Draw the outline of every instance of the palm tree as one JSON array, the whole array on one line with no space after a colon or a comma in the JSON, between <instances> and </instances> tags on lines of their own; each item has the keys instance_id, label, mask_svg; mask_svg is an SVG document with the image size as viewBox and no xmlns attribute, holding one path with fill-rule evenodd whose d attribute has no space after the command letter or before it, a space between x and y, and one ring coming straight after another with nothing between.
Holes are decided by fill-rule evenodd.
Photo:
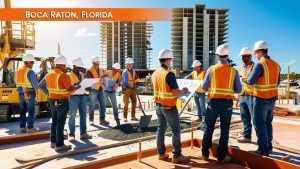
<instances>
[{"instance_id":1,"label":"palm tree","mask_svg":"<svg viewBox=\"0 0 300 169\"><path fill-rule=\"evenodd\" d=\"M237 64L233 62L233 59L232 61L229 57L227 60L229 65L232 67L235 67L236 65Z\"/></svg>"}]
</instances>

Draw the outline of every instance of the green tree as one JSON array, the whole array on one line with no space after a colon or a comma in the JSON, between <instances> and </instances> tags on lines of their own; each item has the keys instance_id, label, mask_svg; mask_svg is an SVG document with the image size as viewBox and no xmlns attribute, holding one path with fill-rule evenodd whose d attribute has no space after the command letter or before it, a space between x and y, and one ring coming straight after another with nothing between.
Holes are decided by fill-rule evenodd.
<instances>
[{"instance_id":1,"label":"green tree","mask_svg":"<svg viewBox=\"0 0 300 169\"><path fill-rule=\"evenodd\" d=\"M233 62L233 59L232 61L229 57L227 60L229 65L232 67L235 67L236 65L237 64Z\"/></svg>"}]
</instances>

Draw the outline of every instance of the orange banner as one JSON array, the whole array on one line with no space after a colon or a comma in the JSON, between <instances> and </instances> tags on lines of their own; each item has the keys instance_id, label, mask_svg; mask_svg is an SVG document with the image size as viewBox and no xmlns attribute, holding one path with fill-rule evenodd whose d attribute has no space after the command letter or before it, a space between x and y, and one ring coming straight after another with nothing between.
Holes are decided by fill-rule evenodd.
<instances>
[{"instance_id":1,"label":"orange banner","mask_svg":"<svg viewBox=\"0 0 300 169\"><path fill-rule=\"evenodd\" d=\"M0 8L0 21L166 21L171 20L171 14L172 8L79 8L20 8Z\"/></svg>"}]
</instances>

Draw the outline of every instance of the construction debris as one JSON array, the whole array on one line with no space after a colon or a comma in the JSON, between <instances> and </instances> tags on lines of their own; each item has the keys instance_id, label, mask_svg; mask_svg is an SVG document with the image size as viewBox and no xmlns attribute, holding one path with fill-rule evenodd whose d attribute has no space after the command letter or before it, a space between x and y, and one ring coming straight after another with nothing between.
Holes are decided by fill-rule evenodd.
<instances>
[{"instance_id":1,"label":"construction debris","mask_svg":"<svg viewBox=\"0 0 300 169\"><path fill-rule=\"evenodd\" d=\"M121 125L101 132L98 136L101 137L108 139L117 141L121 141L133 139L147 136L154 135L156 135L155 134L157 130L157 124L158 126L157 120L152 120L149 125L148 127L140 128L138 123L130 123ZM183 121L183 119L180 123L181 129L191 128L191 122ZM168 127L167 132L171 130Z\"/></svg>"}]
</instances>

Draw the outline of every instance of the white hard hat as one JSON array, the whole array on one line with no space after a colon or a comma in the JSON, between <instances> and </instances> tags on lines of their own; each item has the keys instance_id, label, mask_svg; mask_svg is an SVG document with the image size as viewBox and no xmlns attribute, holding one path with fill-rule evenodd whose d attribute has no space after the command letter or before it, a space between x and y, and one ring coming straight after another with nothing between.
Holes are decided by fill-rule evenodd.
<instances>
[{"instance_id":1,"label":"white hard hat","mask_svg":"<svg viewBox=\"0 0 300 169\"><path fill-rule=\"evenodd\" d=\"M160 50L160 51L157 58L160 59L173 59L174 58L171 51L167 49L164 49Z\"/></svg>"},{"instance_id":2,"label":"white hard hat","mask_svg":"<svg viewBox=\"0 0 300 169\"><path fill-rule=\"evenodd\" d=\"M65 56L60 55L54 59L54 64L57 65L57 64L64 65L68 65L67 60Z\"/></svg>"},{"instance_id":3,"label":"white hard hat","mask_svg":"<svg viewBox=\"0 0 300 169\"><path fill-rule=\"evenodd\" d=\"M261 40L259 41L257 41L254 45L253 51L254 50L255 51L261 49L268 49L268 46L266 42Z\"/></svg>"},{"instance_id":4,"label":"white hard hat","mask_svg":"<svg viewBox=\"0 0 300 169\"><path fill-rule=\"evenodd\" d=\"M84 67L82 59L79 57L77 59L76 57L73 61L72 59L72 65L78 67Z\"/></svg>"},{"instance_id":5,"label":"white hard hat","mask_svg":"<svg viewBox=\"0 0 300 169\"><path fill-rule=\"evenodd\" d=\"M216 50L215 54L223 56L225 55L229 55L229 49L228 45L223 44L223 45L218 46Z\"/></svg>"},{"instance_id":6,"label":"white hard hat","mask_svg":"<svg viewBox=\"0 0 300 169\"><path fill-rule=\"evenodd\" d=\"M120 69L120 64L119 63L115 63L111 66L116 69Z\"/></svg>"},{"instance_id":7,"label":"white hard hat","mask_svg":"<svg viewBox=\"0 0 300 169\"><path fill-rule=\"evenodd\" d=\"M98 56L94 56L91 60L92 64L94 62L100 62L100 58Z\"/></svg>"},{"instance_id":8,"label":"white hard hat","mask_svg":"<svg viewBox=\"0 0 300 169\"><path fill-rule=\"evenodd\" d=\"M195 60L192 65L191 67L196 68L194 67L201 66L202 65L200 61L199 60Z\"/></svg>"},{"instance_id":9,"label":"white hard hat","mask_svg":"<svg viewBox=\"0 0 300 169\"><path fill-rule=\"evenodd\" d=\"M125 64L133 64L134 62L135 61L131 58L127 58L125 62Z\"/></svg>"},{"instance_id":10,"label":"white hard hat","mask_svg":"<svg viewBox=\"0 0 300 169\"><path fill-rule=\"evenodd\" d=\"M31 54L25 54L27 55L23 56L22 60L25 62L26 61L35 61L34 56Z\"/></svg>"},{"instance_id":11,"label":"white hard hat","mask_svg":"<svg viewBox=\"0 0 300 169\"><path fill-rule=\"evenodd\" d=\"M239 55L241 56L246 55L251 55L251 50L247 47L243 47L241 50Z\"/></svg>"}]
</instances>

